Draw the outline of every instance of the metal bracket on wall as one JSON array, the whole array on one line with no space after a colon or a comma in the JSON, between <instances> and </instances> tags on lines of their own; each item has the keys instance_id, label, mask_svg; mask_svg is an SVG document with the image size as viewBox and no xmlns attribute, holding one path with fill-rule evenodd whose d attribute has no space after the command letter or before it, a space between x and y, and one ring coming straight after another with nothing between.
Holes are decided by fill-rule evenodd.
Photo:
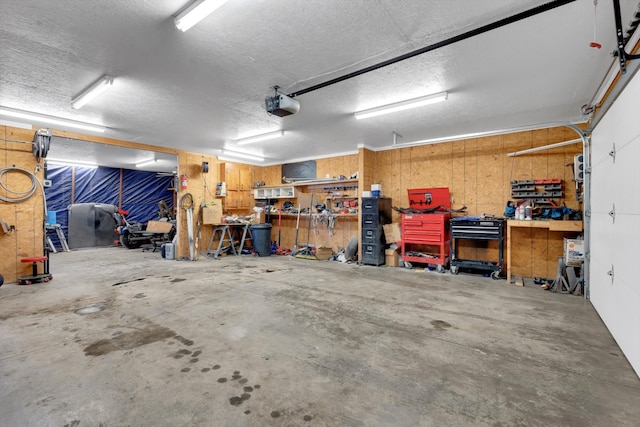
<instances>
[{"instance_id":1,"label":"metal bracket on wall","mask_svg":"<svg viewBox=\"0 0 640 427\"><path fill-rule=\"evenodd\" d=\"M612 264L611 268L607 273L611 278L611 283L613 286L614 282L614 265Z\"/></svg>"},{"instance_id":2,"label":"metal bracket on wall","mask_svg":"<svg viewBox=\"0 0 640 427\"><path fill-rule=\"evenodd\" d=\"M614 165L615 164L616 152L615 143L612 144L612 149L609 153L613 160Z\"/></svg>"},{"instance_id":3,"label":"metal bracket on wall","mask_svg":"<svg viewBox=\"0 0 640 427\"><path fill-rule=\"evenodd\" d=\"M612 217L612 223L615 224L615 214L616 216L615 208L615 204L613 204L613 206L612 210L608 212L608 215Z\"/></svg>"}]
</instances>

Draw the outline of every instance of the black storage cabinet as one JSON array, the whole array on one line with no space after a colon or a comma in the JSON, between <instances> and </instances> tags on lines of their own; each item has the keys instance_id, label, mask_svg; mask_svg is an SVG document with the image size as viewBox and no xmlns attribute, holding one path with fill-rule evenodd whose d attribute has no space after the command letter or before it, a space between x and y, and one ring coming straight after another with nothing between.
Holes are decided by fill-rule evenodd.
<instances>
[{"instance_id":1,"label":"black storage cabinet","mask_svg":"<svg viewBox=\"0 0 640 427\"><path fill-rule=\"evenodd\" d=\"M450 270L452 274L458 274L459 268L463 268L490 271L493 279L499 279L503 267L504 253L505 229L505 219L451 218L450 225L451 238L450 242L451 250ZM494 240L498 241L498 261L462 259L458 258L458 243L460 239L479 240Z\"/></svg>"},{"instance_id":2,"label":"black storage cabinet","mask_svg":"<svg viewBox=\"0 0 640 427\"><path fill-rule=\"evenodd\" d=\"M362 264L379 266L385 264L385 250L386 240L384 234L383 225L388 224L392 222L392 210L391 206L392 202L392 198L380 198L368 197L362 199L361 205L362 227Z\"/></svg>"}]
</instances>

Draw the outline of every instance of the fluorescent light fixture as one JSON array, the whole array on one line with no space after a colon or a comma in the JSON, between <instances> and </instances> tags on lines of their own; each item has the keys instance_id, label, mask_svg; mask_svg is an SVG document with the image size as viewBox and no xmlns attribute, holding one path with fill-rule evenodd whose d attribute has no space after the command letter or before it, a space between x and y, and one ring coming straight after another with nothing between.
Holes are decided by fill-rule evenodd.
<instances>
[{"instance_id":1,"label":"fluorescent light fixture","mask_svg":"<svg viewBox=\"0 0 640 427\"><path fill-rule=\"evenodd\" d=\"M146 160L136 163L135 166L138 167L148 166L149 165L155 164L159 161L156 159L150 159Z\"/></svg>"},{"instance_id":2,"label":"fluorescent light fixture","mask_svg":"<svg viewBox=\"0 0 640 427\"><path fill-rule=\"evenodd\" d=\"M53 164L69 166L75 166L91 168L98 168L97 164L93 162L78 161L74 160L70 160L47 158L46 161L49 164Z\"/></svg>"},{"instance_id":3,"label":"fluorescent light fixture","mask_svg":"<svg viewBox=\"0 0 640 427\"><path fill-rule=\"evenodd\" d=\"M107 127L70 120L34 113L2 107L0 107L0 116L4 116L27 120L31 124L36 123L41 124L41 123L61 126L64 128L73 128L87 131L103 133Z\"/></svg>"},{"instance_id":4,"label":"fluorescent light fixture","mask_svg":"<svg viewBox=\"0 0 640 427\"><path fill-rule=\"evenodd\" d=\"M178 29L185 32L227 2L227 0L197 0L182 12L175 18L175 24Z\"/></svg>"},{"instance_id":5,"label":"fluorescent light fixture","mask_svg":"<svg viewBox=\"0 0 640 427\"><path fill-rule=\"evenodd\" d=\"M285 131L284 133L283 129L278 131L272 132L249 137L236 140L236 145L244 145L262 141L273 139L284 136Z\"/></svg>"},{"instance_id":6,"label":"fluorescent light fixture","mask_svg":"<svg viewBox=\"0 0 640 427\"><path fill-rule=\"evenodd\" d=\"M222 151L221 149L222 156L236 157L238 158L257 161L264 161L264 157L262 157L245 153L238 152L225 149L223 149Z\"/></svg>"},{"instance_id":7,"label":"fluorescent light fixture","mask_svg":"<svg viewBox=\"0 0 640 427\"><path fill-rule=\"evenodd\" d=\"M355 118L359 120L395 112L414 108L447 100L448 96L448 92L443 92L417 98L407 100L362 111L354 113Z\"/></svg>"},{"instance_id":8,"label":"fluorescent light fixture","mask_svg":"<svg viewBox=\"0 0 640 427\"><path fill-rule=\"evenodd\" d=\"M93 83L74 98L72 99L71 104L73 109L79 109L95 98L102 93L107 89L112 86L114 79L112 76L104 75Z\"/></svg>"}]
</instances>

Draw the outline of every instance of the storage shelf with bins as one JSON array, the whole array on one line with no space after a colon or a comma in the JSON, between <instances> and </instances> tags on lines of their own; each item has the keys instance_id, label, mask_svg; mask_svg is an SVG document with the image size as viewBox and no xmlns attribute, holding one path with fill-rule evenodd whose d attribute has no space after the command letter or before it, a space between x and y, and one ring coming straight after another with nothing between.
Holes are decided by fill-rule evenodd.
<instances>
[{"instance_id":1,"label":"storage shelf with bins","mask_svg":"<svg viewBox=\"0 0 640 427\"><path fill-rule=\"evenodd\" d=\"M295 190L294 186L288 186L274 187L254 188L254 199L259 199L282 198L295 198Z\"/></svg>"}]
</instances>

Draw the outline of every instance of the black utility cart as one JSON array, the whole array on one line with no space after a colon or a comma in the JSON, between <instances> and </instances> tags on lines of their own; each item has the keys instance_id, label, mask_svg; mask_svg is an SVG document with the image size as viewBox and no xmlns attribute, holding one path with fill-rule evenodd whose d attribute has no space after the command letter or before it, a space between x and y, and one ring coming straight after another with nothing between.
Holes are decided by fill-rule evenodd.
<instances>
[{"instance_id":1,"label":"black utility cart","mask_svg":"<svg viewBox=\"0 0 640 427\"><path fill-rule=\"evenodd\" d=\"M450 239L451 251L450 270L452 274L458 274L460 268L464 268L487 271L491 271L491 277L496 280L500 278L503 267L505 232L505 223L504 219L483 219L475 217L460 217L450 219L450 223L451 241ZM496 261L469 259L459 259L458 254L459 239L491 241L490 240L498 241L498 260Z\"/></svg>"}]
</instances>

